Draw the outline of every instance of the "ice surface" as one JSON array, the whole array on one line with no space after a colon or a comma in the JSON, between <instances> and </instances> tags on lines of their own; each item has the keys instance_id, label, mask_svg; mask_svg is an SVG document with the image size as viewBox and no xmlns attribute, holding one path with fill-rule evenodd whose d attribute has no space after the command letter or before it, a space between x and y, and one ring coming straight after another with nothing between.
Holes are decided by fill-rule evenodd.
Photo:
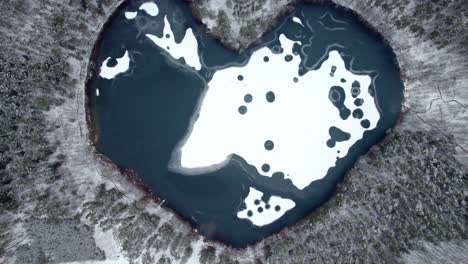
<instances>
[{"instance_id":1,"label":"ice surface","mask_svg":"<svg viewBox=\"0 0 468 264\"><path fill-rule=\"evenodd\" d=\"M193 126L187 137L181 141L180 148L175 151L169 168L187 174L197 174L218 169L234 154L241 156L250 164L255 166L260 174L269 177L275 172L283 172L286 179L290 179L297 188L303 189L313 181L323 178L331 167L335 166L336 160L346 156L350 147L363 137L364 131L374 129L380 117L374 98L367 92L372 80L368 75L356 75L346 69L345 64L339 53L334 50L328 52L328 56L318 70L308 72L302 76L298 76L298 69L301 58L292 51L295 42L281 34L280 40L284 53L274 54L267 46L255 51L247 65L240 67L230 67L217 71L208 85L208 89L194 118ZM349 139L332 143L330 148L327 144L331 136L329 131L333 126L350 135ZM364 101L360 107L354 104L356 92L352 88L355 83L359 83L360 91L357 97ZM343 108L339 109L331 102L332 97L341 97ZM350 113L357 109L365 115L357 119ZM264 143L270 139L274 144L273 150L267 150ZM344 94L336 94L331 87L342 87ZM273 92L275 99L272 103L267 100L268 92ZM248 93L253 97L252 102L248 103L243 100ZM263 164L268 164L269 170L262 170ZM367 120L365 126L361 125L362 120Z\"/></svg>"},{"instance_id":2,"label":"ice surface","mask_svg":"<svg viewBox=\"0 0 468 264\"><path fill-rule=\"evenodd\" d=\"M304 26L301 20L299 20L301 19L297 17L293 17L293 21L303 26Z\"/></svg>"},{"instance_id":3,"label":"ice surface","mask_svg":"<svg viewBox=\"0 0 468 264\"><path fill-rule=\"evenodd\" d=\"M130 20L131 20L135 18L136 18L138 12L125 12L125 17Z\"/></svg>"},{"instance_id":4,"label":"ice surface","mask_svg":"<svg viewBox=\"0 0 468 264\"><path fill-rule=\"evenodd\" d=\"M198 43L195 37L191 28L188 28L185 33L185 35L181 43L176 43L170 24L166 16L164 19L164 32L162 38L149 34L145 34L151 40L158 46L163 49L170 54L173 59L179 59L183 57L187 65L193 67L197 70L201 70L201 66L200 59L198 53Z\"/></svg>"},{"instance_id":5,"label":"ice surface","mask_svg":"<svg viewBox=\"0 0 468 264\"><path fill-rule=\"evenodd\" d=\"M107 79L112 79L119 74L122 73L126 72L129 68L130 63L130 59L128 51L126 51L122 58L116 58L117 64L113 67L111 67L107 66L108 61L112 58L110 57L109 57L103 62L101 67L100 76Z\"/></svg>"},{"instance_id":6,"label":"ice surface","mask_svg":"<svg viewBox=\"0 0 468 264\"><path fill-rule=\"evenodd\" d=\"M284 215L288 210L292 209L296 205L293 201L289 199L285 199L277 196L271 196L267 204L262 199L263 193L251 187L248 195L244 201L247 208L238 212L236 217L243 219L247 219L257 226L262 226L267 225L275 221Z\"/></svg>"},{"instance_id":7,"label":"ice surface","mask_svg":"<svg viewBox=\"0 0 468 264\"><path fill-rule=\"evenodd\" d=\"M139 8L139 10L143 10L145 12L149 15L151 16L155 16L158 15L159 11L158 6L153 2L145 2L147 3L143 3Z\"/></svg>"}]
</instances>

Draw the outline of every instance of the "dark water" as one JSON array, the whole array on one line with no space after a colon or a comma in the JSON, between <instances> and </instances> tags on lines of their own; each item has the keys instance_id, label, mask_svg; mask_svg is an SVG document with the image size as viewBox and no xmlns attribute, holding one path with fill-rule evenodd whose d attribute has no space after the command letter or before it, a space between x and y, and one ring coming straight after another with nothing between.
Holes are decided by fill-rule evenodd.
<instances>
[{"instance_id":1,"label":"dark water","mask_svg":"<svg viewBox=\"0 0 468 264\"><path fill-rule=\"evenodd\" d=\"M198 176L186 176L168 171L168 165L173 149L186 133L198 99L204 89L204 80L208 81L216 68L231 63L243 63L257 47L252 47L240 55L226 49L215 40L201 31L183 1L156 1L160 13L155 17L139 14L135 20L127 20L124 16L124 11L136 11L142 2L130 1L112 18L102 36L95 61L98 66L108 57L121 57L127 49L131 56L130 70L111 80L99 78L99 66L88 88L90 92L92 120L98 134L97 149L123 168L134 170L157 195L166 200L164 205L172 208L189 221L209 238L223 241L235 247L241 247L259 240L302 218L321 205L333 194L336 184L343 179L345 172L351 168L358 156L363 154L384 136L385 130L393 126L399 115L403 87L400 77L400 72L391 49L383 43L382 39L363 25L352 13L329 4L317 5L299 5L295 14L304 22L307 18L314 31L313 33L292 22L290 17L285 17L275 31L266 34L263 39L270 48L279 45L278 36L283 33L292 40L300 40L305 44L314 35L312 44L304 50L311 57L303 63L303 69L317 65L330 47L340 51L349 68L356 72L368 72L374 81L372 88L382 116L376 129L364 133L364 139L357 142L346 157L337 161L337 165L329 170L327 176L301 191L284 180L259 176L255 169L236 155L226 167L215 172ZM180 40L187 27L192 27L199 42L199 48L205 65L198 75L171 62L144 34L162 35L164 14L167 14L176 38ZM245 220L237 219L236 214L250 186L269 195L277 195L295 200L296 206L277 221L260 228ZM100 91L100 97L93 94L97 87Z\"/></svg>"}]
</instances>

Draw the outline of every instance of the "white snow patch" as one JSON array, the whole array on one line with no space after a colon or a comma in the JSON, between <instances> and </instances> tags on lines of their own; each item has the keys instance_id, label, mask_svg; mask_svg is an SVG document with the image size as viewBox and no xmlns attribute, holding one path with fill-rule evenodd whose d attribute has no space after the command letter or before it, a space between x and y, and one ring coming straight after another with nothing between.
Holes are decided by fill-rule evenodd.
<instances>
[{"instance_id":1,"label":"white snow patch","mask_svg":"<svg viewBox=\"0 0 468 264\"><path fill-rule=\"evenodd\" d=\"M153 2L145 2L147 3L143 3L139 8L139 10L143 10L145 12L149 15L152 16L156 16L159 12L158 6Z\"/></svg>"},{"instance_id":2,"label":"white snow patch","mask_svg":"<svg viewBox=\"0 0 468 264\"><path fill-rule=\"evenodd\" d=\"M231 67L220 70L215 73L201 102L199 110L194 114L192 128L175 150L169 168L186 174L196 174L215 170L227 162L233 153L245 158L246 162L256 167L260 174L271 177L274 172L283 172L286 179L290 179L297 188L303 189L313 181L323 178L331 167L335 166L336 160L346 156L350 147L363 137L364 131L374 129L380 117L374 98L367 92L372 79L366 75L356 75L346 69L344 61L337 51L330 51L327 58L318 70L307 72L304 76L298 77L298 68L301 60L299 55L294 55L292 49L295 42L281 35L280 42L284 50L284 54L274 54L270 49L265 47L255 51L247 65L240 67ZM346 96L344 104L351 112L359 107L364 112L364 118L358 119L350 116L345 120L341 119L339 111L329 99L331 86L342 86ZM332 125L350 134L349 140L338 142L331 149L326 143L330 139L329 130ZM355 106L351 91L353 81L358 81L362 91L358 97L364 100L364 104L360 107ZM269 91L274 92L276 98L273 103L267 102L266 95ZM274 142L274 149L270 151L265 149L264 144L268 139ZM371 125L367 128L363 128L360 123L363 119L368 119ZM250 103L243 102L246 94L251 94L254 100ZM243 116L238 110L240 106L247 106L247 112ZM270 170L262 171L263 164L269 164ZM333 78L330 74L332 66L336 67ZM285 55L291 55L291 61L286 62ZM238 80L239 75L243 76L243 81ZM346 83L340 83L342 78L346 79ZM265 56L269 58L268 62L263 61ZM297 82L292 81L297 77Z\"/></svg>"},{"instance_id":3,"label":"white snow patch","mask_svg":"<svg viewBox=\"0 0 468 264\"><path fill-rule=\"evenodd\" d=\"M187 65L194 67L197 71L201 69L201 64L200 59L198 55L198 43L195 37L191 28L188 28L185 33L185 35L181 43L176 43L170 24L166 15L164 21L164 32L162 37L160 38L154 35L146 34L147 37L151 40L158 46L163 49L167 52L175 59L179 59L183 57Z\"/></svg>"},{"instance_id":4,"label":"white snow patch","mask_svg":"<svg viewBox=\"0 0 468 264\"><path fill-rule=\"evenodd\" d=\"M96 96L99 96L100 94L100 93L99 89L96 89Z\"/></svg>"},{"instance_id":5,"label":"white snow patch","mask_svg":"<svg viewBox=\"0 0 468 264\"><path fill-rule=\"evenodd\" d=\"M136 19L137 13L138 12L125 12L125 17L130 20L134 19L135 17Z\"/></svg>"},{"instance_id":6,"label":"white snow patch","mask_svg":"<svg viewBox=\"0 0 468 264\"><path fill-rule=\"evenodd\" d=\"M247 208L237 213L237 217L241 219L246 219L250 221L257 226L262 226L267 225L275 221L281 217L289 210L295 207L295 203L291 199L286 199L276 196L271 196L267 204L261 199L263 194L263 193L251 187L247 196L244 201Z\"/></svg>"},{"instance_id":7,"label":"white snow patch","mask_svg":"<svg viewBox=\"0 0 468 264\"><path fill-rule=\"evenodd\" d=\"M292 20L296 23L300 24L300 25L304 26L300 18L296 17L293 17Z\"/></svg>"},{"instance_id":8,"label":"white snow patch","mask_svg":"<svg viewBox=\"0 0 468 264\"><path fill-rule=\"evenodd\" d=\"M106 259L109 260L116 260L125 259L123 254L121 253L121 249L118 242L116 241L112 232L112 230L109 230L105 231L97 225L95 225L94 237L97 247L104 251Z\"/></svg>"},{"instance_id":9,"label":"white snow patch","mask_svg":"<svg viewBox=\"0 0 468 264\"><path fill-rule=\"evenodd\" d=\"M129 68L130 63L130 59L128 51L127 50L123 56L124 57L118 58L116 59L117 63L114 67L110 67L106 65L111 58L112 57L108 57L102 64L101 69L100 76L107 79L112 79L119 74L122 73L126 72Z\"/></svg>"}]
</instances>

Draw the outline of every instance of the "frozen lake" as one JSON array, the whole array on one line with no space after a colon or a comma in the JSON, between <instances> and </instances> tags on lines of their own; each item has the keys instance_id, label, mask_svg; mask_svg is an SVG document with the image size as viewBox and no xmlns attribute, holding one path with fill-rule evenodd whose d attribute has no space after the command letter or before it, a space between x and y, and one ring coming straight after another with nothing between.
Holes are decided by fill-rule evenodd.
<instances>
[{"instance_id":1,"label":"frozen lake","mask_svg":"<svg viewBox=\"0 0 468 264\"><path fill-rule=\"evenodd\" d=\"M92 119L97 135L96 148L121 167L135 171L156 195L166 200L165 206L171 207L207 237L223 241L235 247L241 247L259 240L299 220L325 202L333 193L336 185L353 165L357 158L382 139L386 130L394 125L400 113L403 86L392 51L378 36L365 26L351 13L330 4L316 5L300 5L294 13L283 18L278 27L264 36L261 44L251 47L241 54L230 51L200 29L184 1L130 1L119 9L106 28L99 44L94 77L87 88Z\"/></svg>"}]
</instances>

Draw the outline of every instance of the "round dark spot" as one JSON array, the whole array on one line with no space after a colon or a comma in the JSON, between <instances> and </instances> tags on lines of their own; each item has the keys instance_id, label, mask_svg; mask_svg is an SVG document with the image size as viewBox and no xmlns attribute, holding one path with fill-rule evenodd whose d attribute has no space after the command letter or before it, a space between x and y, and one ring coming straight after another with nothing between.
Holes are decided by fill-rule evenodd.
<instances>
[{"instance_id":1,"label":"round dark spot","mask_svg":"<svg viewBox=\"0 0 468 264\"><path fill-rule=\"evenodd\" d=\"M339 150L336 152L339 154L342 152Z\"/></svg>"},{"instance_id":2,"label":"round dark spot","mask_svg":"<svg viewBox=\"0 0 468 264\"><path fill-rule=\"evenodd\" d=\"M335 141L332 140L332 139L328 139L330 140L327 140L326 144L329 148L333 148L335 145L336 144Z\"/></svg>"},{"instance_id":3,"label":"round dark spot","mask_svg":"<svg viewBox=\"0 0 468 264\"><path fill-rule=\"evenodd\" d=\"M254 203L255 205L259 205L260 203L261 202L257 199L255 199Z\"/></svg>"},{"instance_id":4,"label":"round dark spot","mask_svg":"<svg viewBox=\"0 0 468 264\"><path fill-rule=\"evenodd\" d=\"M360 92L361 92L359 87L352 87L351 89L352 97L355 98L358 96L359 96Z\"/></svg>"},{"instance_id":5,"label":"round dark spot","mask_svg":"<svg viewBox=\"0 0 468 264\"><path fill-rule=\"evenodd\" d=\"M338 102L341 100L341 96L340 92L334 89L331 89L329 93L329 97L330 101L335 102L333 103Z\"/></svg>"},{"instance_id":6,"label":"round dark spot","mask_svg":"<svg viewBox=\"0 0 468 264\"><path fill-rule=\"evenodd\" d=\"M347 82L345 81L347 80L343 78L342 77L340 81L343 83Z\"/></svg>"},{"instance_id":7,"label":"round dark spot","mask_svg":"<svg viewBox=\"0 0 468 264\"><path fill-rule=\"evenodd\" d=\"M237 78L240 82L241 81L244 79L243 75L238 75Z\"/></svg>"},{"instance_id":8,"label":"round dark spot","mask_svg":"<svg viewBox=\"0 0 468 264\"><path fill-rule=\"evenodd\" d=\"M263 208L262 207L258 207L257 211L260 213L264 212L263 211Z\"/></svg>"},{"instance_id":9,"label":"round dark spot","mask_svg":"<svg viewBox=\"0 0 468 264\"><path fill-rule=\"evenodd\" d=\"M273 141L269 140L265 141L264 145L265 149L270 151L273 150L274 146L274 145Z\"/></svg>"},{"instance_id":10,"label":"round dark spot","mask_svg":"<svg viewBox=\"0 0 468 264\"><path fill-rule=\"evenodd\" d=\"M355 99L354 104L357 106L362 106L364 102L364 100L360 98L356 98L358 99Z\"/></svg>"},{"instance_id":11,"label":"round dark spot","mask_svg":"<svg viewBox=\"0 0 468 264\"><path fill-rule=\"evenodd\" d=\"M294 77L293 80L296 84L298 82L298 78L296 77Z\"/></svg>"},{"instance_id":12,"label":"round dark spot","mask_svg":"<svg viewBox=\"0 0 468 264\"><path fill-rule=\"evenodd\" d=\"M168 49L166 50L170 50L170 47L169 46L165 47Z\"/></svg>"},{"instance_id":13,"label":"round dark spot","mask_svg":"<svg viewBox=\"0 0 468 264\"><path fill-rule=\"evenodd\" d=\"M272 49L272 52L276 54L284 53L282 52L284 51L282 47L278 46L274 46Z\"/></svg>"},{"instance_id":14,"label":"round dark spot","mask_svg":"<svg viewBox=\"0 0 468 264\"><path fill-rule=\"evenodd\" d=\"M245 106L240 106L238 109L239 113L242 115L246 114L247 110L247 107Z\"/></svg>"},{"instance_id":15,"label":"round dark spot","mask_svg":"<svg viewBox=\"0 0 468 264\"><path fill-rule=\"evenodd\" d=\"M360 109L355 109L352 114L354 118L359 119L361 119L364 115L362 110Z\"/></svg>"},{"instance_id":16,"label":"round dark spot","mask_svg":"<svg viewBox=\"0 0 468 264\"><path fill-rule=\"evenodd\" d=\"M252 217L253 215L253 213L250 209L247 213L248 218L249 217Z\"/></svg>"},{"instance_id":17,"label":"round dark spot","mask_svg":"<svg viewBox=\"0 0 468 264\"><path fill-rule=\"evenodd\" d=\"M352 84L351 92L354 99L355 98L360 94L361 91L360 88L360 83L358 81L354 81Z\"/></svg>"},{"instance_id":18,"label":"round dark spot","mask_svg":"<svg viewBox=\"0 0 468 264\"><path fill-rule=\"evenodd\" d=\"M106 64L108 68L109 67L115 67L117 64L117 60L114 58L112 58L108 60Z\"/></svg>"},{"instance_id":19,"label":"round dark spot","mask_svg":"<svg viewBox=\"0 0 468 264\"><path fill-rule=\"evenodd\" d=\"M247 103L248 103L252 102L253 98L254 97L250 94L246 94L244 97L244 101Z\"/></svg>"},{"instance_id":20,"label":"round dark spot","mask_svg":"<svg viewBox=\"0 0 468 264\"><path fill-rule=\"evenodd\" d=\"M265 61L263 62L268 62L269 61L269 57L268 56L264 56L263 60Z\"/></svg>"},{"instance_id":21,"label":"round dark spot","mask_svg":"<svg viewBox=\"0 0 468 264\"><path fill-rule=\"evenodd\" d=\"M275 96L274 92L270 91L266 93L266 100L271 103L275 101Z\"/></svg>"},{"instance_id":22,"label":"round dark spot","mask_svg":"<svg viewBox=\"0 0 468 264\"><path fill-rule=\"evenodd\" d=\"M263 172L269 172L270 168L270 165L268 164L263 164L261 168Z\"/></svg>"},{"instance_id":23,"label":"round dark spot","mask_svg":"<svg viewBox=\"0 0 468 264\"><path fill-rule=\"evenodd\" d=\"M368 128L370 127L370 124L369 120L365 119L364 121L363 119L360 123L362 127L367 129Z\"/></svg>"},{"instance_id":24,"label":"round dark spot","mask_svg":"<svg viewBox=\"0 0 468 264\"><path fill-rule=\"evenodd\" d=\"M284 57L284 58L286 62L288 62L292 61L293 57L293 56L289 54Z\"/></svg>"},{"instance_id":25,"label":"round dark spot","mask_svg":"<svg viewBox=\"0 0 468 264\"><path fill-rule=\"evenodd\" d=\"M166 34L165 36L166 38L170 38L170 34Z\"/></svg>"},{"instance_id":26,"label":"round dark spot","mask_svg":"<svg viewBox=\"0 0 468 264\"><path fill-rule=\"evenodd\" d=\"M280 209L280 206L276 205L278 206L275 206L275 210L278 211L280 211L281 207Z\"/></svg>"},{"instance_id":27,"label":"round dark spot","mask_svg":"<svg viewBox=\"0 0 468 264\"><path fill-rule=\"evenodd\" d=\"M268 204L266 204L265 207L266 209L270 209L271 206Z\"/></svg>"}]
</instances>

